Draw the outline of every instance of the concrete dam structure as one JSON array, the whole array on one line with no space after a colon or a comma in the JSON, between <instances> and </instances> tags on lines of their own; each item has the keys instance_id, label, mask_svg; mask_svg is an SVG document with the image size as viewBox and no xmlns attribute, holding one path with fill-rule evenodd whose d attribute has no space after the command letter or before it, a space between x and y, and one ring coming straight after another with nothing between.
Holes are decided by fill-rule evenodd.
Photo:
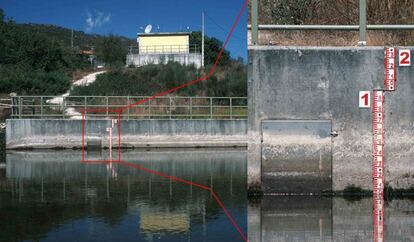
<instances>
[{"instance_id":1,"label":"concrete dam structure","mask_svg":"<svg viewBox=\"0 0 414 242\"><path fill-rule=\"evenodd\" d=\"M371 108L359 108L359 92L383 89L385 72L384 63L384 47L297 47L251 46L249 50L248 79L248 120L214 120L210 114L210 119L130 120L121 120L121 143L117 142L118 132L116 126L112 134L114 138L112 147L132 148L171 147L248 147L248 187L252 190L260 190L267 194L284 194L288 193L315 194L327 191L340 191L352 186L372 191L372 147L373 143L372 112ZM414 98L413 67L398 67L396 91L385 93L385 171L385 185L394 188L414 188L414 167L411 163L414 159ZM82 121L63 119L11 119L7 120L6 149L66 148L80 149L82 145ZM111 126L111 119L88 119L85 123L85 146L96 141L102 148L109 147L107 128Z\"/></svg>"},{"instance_id":2,"label":"concrete dam structure","mask_svg":"<svg viewBox=\"0 0 414 242\"><path fill-rule=\"evenodd\" d=\"M121 130L121 140L120 144L121 148L166 148L229 147L246 147L247 120L159 120L153 119L151 120L121 120L120 126ZM82 133L82 120L54 119L8 119L6 125L7 125L6 136L6 149L48 149L53 148L78 149L82 149L82 135L85 139L85 146L89 146L89 143L100 146L100 148L108 148L110 139L107 130L111 125L111 119L94 119L85 121L84 135ZM118 148L118 129L115 128L112 136L113 148Z\"/></svg>"},{"instance_id":3,"label":"concrete dam structure","mask_svg":"<svg viewBox=\"0 0 414 242\"><path fill-rule=\"evenodd\" d=\"M248 185L251 190L261 190L266 194L295 193L318 193L326 191L340 191L351 186L372 190L372 146L373 142L372 123L372 112L370 108L359 108L359 91L382 90L384 85L384 47L297 47L249 46L248 86L249 105L248 134L249 139L248 152ZM414 187L414 117L414 69L410 67L397 67L396 92L385 92L385 172L385 185L394 188L407 188Z\"/></svg>"}]
</instances>

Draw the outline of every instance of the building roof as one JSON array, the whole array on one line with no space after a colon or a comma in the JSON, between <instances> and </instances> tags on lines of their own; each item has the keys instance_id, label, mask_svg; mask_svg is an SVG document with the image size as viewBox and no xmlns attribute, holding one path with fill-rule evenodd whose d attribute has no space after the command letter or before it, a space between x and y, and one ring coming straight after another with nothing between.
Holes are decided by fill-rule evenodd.
<instances>
[{"instance_id":1,"label":"building roof","mask_svg":"<svg viewBox=\"0 0 414 242\"><path fill-rule=\"evenodd\" d=\"M152 33L138 33L137 35L138 37L143 36L181 36L190 35L190 32L156 32Z\"/></svg>"}]
</instances>

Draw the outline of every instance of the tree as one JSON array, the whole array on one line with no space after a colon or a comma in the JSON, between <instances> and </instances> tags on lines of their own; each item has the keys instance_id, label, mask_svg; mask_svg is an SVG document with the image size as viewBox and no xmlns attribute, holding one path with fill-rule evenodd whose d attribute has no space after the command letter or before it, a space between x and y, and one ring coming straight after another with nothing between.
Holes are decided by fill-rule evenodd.
<instances>
[{"instance_id":1,"label":"tree","mask_svg":"<svg viewBox=\"0 0 414 242\"><path fill-rule=\"evenodd\" d=\"M111 34L110 35L97 42L96 49L96 54L99 60L101 60L110 65L120 65L124 64L127 52L128 51L124 48L122 43L120 39L115 36Z\"/></svg>"},{"instance_id":2,"label":"tree","mask_svg":"<svg viewBox=\"0 0 414 242\"><path fill-rule=\"evenodd\" d=\"M223 43L219 40L213 37L213 38L206 36L205 37L205 55L204 59L205 61L205 65L212 65L216 61L217 57L221 50L223 45ZM199 31L195 31L190 34L190 45L197 45L199 49L201 49L202 39L202 33ZM218 64L220 66L228 65L231 59L229 51L225 50L222 55Z\"/></svg>"},{"instance_id":3,"label":"tree","mask_svg":"<svg viewBox=\"0 0 414 242\"><path fill-rule=\"evenodd\" d=\"M0 8L0 23L3 23L4 21L5 14L4 13L3 9Z\"/></svg>"}]
</instances>

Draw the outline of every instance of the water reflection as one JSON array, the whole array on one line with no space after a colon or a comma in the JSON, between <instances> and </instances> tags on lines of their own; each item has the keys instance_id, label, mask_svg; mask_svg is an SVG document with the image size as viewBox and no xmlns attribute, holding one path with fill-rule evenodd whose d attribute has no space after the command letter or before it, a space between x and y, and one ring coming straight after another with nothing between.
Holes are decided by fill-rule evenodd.
<instances>
[{"instance_id":1,"label":"water reflection","mask_svg":"<svg viewBox=\"0 0 414 242\"><path fill-rule=\"evenodd\" d=\"M7 165L0 168L0 241L40 240L47 241L242 241L239 235L209 192L159 177L149 173L115 164L111 166L96 164L81 164L79 151L57 152L11 152L7 154ZM372 199L347 200L343 198L334 198L310 196L266 196L258 203L248 203L246 197L246 152L242 150L189 150L130 151L123 154L124 159L148 168L212 187L244 232L248 234L250 241L373 241L373 224ZM406 199L385 201L385 241L414 241L414 201Z\"/></svg>"},{"instance_id":2,"label":"water reflection","mask_svg":"<svg viewBox=\"0 0 414 242\"><path fill-rule=\"evenodd\" d=\"M209 192L183 184L174 182L142 171L114 164L110 166L98 164L81 164L78 151L66 151L64 152L11 152L7 154L7 163L0 187L0 214L1 240L11 241L20 240L42 240L111 241L115 240L130 241L200 241L241 240L239 235ZM243 230L247 232L246 223L246 153L242 150L217 150L193 151L132 151L123 153L124 159L148 168L212 187Z\"/></svg>"},{"instance_id":3,"label":"water reflection","mask_svg":"<svg viewBox=\"0 0 414 242\"><path fill-rule=\"evenodd\" d=\"M308 196L265 196L261 203L250 203L248 210L248 229L249 241L360 241L373 241L373 232L372 199L368 198L357 200L347 200L343 198L310 197ZM414 200L405 199L403 200L394 200L386 202L385 209L385 241L414 241Z\"/></svg>"}]
</instances>

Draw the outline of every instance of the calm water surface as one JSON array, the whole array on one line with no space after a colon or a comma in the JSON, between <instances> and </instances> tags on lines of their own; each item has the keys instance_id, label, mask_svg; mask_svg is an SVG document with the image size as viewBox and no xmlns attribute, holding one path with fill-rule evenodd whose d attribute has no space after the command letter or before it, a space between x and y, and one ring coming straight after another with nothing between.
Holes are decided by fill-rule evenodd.
<instances>
[{"instance_id":1,"label":"calm water surface","mask_svg":"<svg viewBox=\"0 0 414 242\"><path fill-rule=\"evenodd\" d=\"M115 164L111 167L103 164L80 164L80 151L19 152L7 152L7 162L0 164L0 241L243 241L227 218L223 211L209 192L185 184L179 183L139 170ZM246 150L180 150L130 151L123 153L123 160L154 170L212 187L245 234L253 241L372 241L372 199L348 200L340 198L300 197L266 197L259 203L248 203L246 197L247 168ZM414 241L414 202L410 200L393 200L386 203L385 216L385 241ZM103 154L89 154L90 158L100 158Z\"/></svg>"}]
</instances>

